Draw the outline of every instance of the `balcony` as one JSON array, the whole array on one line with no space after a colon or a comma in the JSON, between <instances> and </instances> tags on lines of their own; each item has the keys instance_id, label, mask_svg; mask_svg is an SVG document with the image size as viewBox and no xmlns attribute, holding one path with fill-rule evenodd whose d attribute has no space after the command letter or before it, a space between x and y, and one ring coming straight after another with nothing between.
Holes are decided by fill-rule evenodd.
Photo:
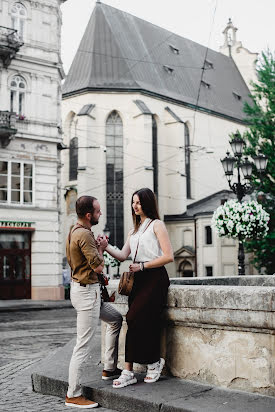
<instances>
[{"instance_id":1,"label":"balcony","mask_svg":"<svg viewBox=\"0 0 275 412\"><path fill-rule=\"evenodd\" d=\"M15 127L16 119L16 114L8 111L0 111L0 145L3 149L4 148L9 144L12 137L16 134L17 130Z\"/></svg>"},{"instance_id":2,"label":"balcony","mask_svg":"<svg viewBox=\"0 0 275 412\"><path fill-rule=\"evenodd\" d=\"M11 28L3 27L5 26L0 26L0 58L2 59L4 67L7 68L9 65L12 59L19 50L23 43L20 39L17 33L17 30Z\"/></svg>"}]
</instances>

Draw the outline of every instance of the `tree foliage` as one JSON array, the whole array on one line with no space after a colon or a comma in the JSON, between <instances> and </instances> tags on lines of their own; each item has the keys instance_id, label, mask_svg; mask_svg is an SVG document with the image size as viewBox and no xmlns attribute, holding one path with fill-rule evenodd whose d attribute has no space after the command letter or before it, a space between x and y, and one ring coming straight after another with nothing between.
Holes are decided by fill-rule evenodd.
<instances>
[{"instance_id":1,"label":"tree foliage","mask_svg":"<svg viewBox=\"0 0 275 412\"><path fill-rule=\"evenodd\" d=\"M252 181L255 186L255 190L258 195L258 200L266 211L270 214L269 231L266 237L262 239L252 239L245 244L246 250L254 254L254 263L261 273L271 274L275 274L275 158L274 154L275 150L275 60L275 54L268 51L262 53L257 66L258 83L253 83L252 100L252 104L245 103L244 110L247 116L249 124L249 128L242 136L246 143L245 153L253 157L261 152L268 157L268 162L265 174L261 174L254 168L253 170Z\"/></svg>"}]
</instances>

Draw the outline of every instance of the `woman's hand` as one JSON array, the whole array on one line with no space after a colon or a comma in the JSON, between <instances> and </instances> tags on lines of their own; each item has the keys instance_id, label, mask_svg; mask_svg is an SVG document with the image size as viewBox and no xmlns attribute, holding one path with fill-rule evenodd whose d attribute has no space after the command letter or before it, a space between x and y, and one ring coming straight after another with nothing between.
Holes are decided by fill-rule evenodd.
<instances>
[{"instance_id":1,"label":"woman's hand","mask_svg":"<svg viewBox=\"0 0 275 412\"><path fill-rule=\"evenodd\" d=\"M132 272L137 272L141 270L140 265L139 263L131 263L133 264L129 265L129 271Z\"/></svg>"},{"instance_id":2,"label":"woman's hand","mask_svg":"<svg viewBox=\"0 0 275 412\"><path fill-rule=\"evenodd\" d=\"M108 245L108 238L105 236L101 236L99 235L96 240L98 249L105 250Z\"/></svg>"}]
</instances>

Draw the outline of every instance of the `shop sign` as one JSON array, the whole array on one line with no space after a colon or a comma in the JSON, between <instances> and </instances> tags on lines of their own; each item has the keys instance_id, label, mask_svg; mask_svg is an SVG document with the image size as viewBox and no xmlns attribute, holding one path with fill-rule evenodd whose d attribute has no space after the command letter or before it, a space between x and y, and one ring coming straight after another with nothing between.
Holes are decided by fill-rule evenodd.
<instances>
[{"instance_id":1,"label":"shop sign","mask_svg":"<svg viewBox=\"0 0 275 412\"><path fill-rule=\"evenodd\" d=\"M30 228L33 226L31 226L33 222L29 222L11 221L0 221L0 228L8 228L6 227L15 228Z\"/></svg>"}]
</instances>

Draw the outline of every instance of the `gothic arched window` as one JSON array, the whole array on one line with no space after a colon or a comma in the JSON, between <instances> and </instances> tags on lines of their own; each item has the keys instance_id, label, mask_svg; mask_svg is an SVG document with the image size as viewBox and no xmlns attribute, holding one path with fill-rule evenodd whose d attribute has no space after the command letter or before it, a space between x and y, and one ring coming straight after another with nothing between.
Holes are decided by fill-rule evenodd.
<instances>
[{"instance_id":1,"label":"gothic arched window","mask_svg":"<svg viewBox=\"0 0 275 412\"><path fill-rule=\"evenodd\" d=\"M158 198L158 144L157 127L157 123L154 117L152 115L152 151L153 171L153 184L154 192L157 198Z\"/></svg>"},{"instance_id":2,"label":"gothic arched window","mask_svg":"<svg viewBox=\"0 0 275 412\"><path fill-rule=\"evenodd\" d=\"M20 116L23 116L25 111L25 103L26 87L26 83L22 76L16 75L11 79L10 86L10 111L15 113Z\"/></svg>"},{"instance_id":3,"label":"gothic arched window","mask_svg":"<svg viewBox=\"0 0 275 412\"><path fill-rule=\"evenodd\" d=\"M27 15L26 9L22 3L18 2L15 2L11 8L11 16L12 28L16 30L17 30L18 37L23 40L24 32L24 28Z\"/></svg>"},{"instance_id":4,"label":"gothic arched window","mask_svg":"<svg viewBox=\"0 0 275 412\"><path fill-rule=\"evenodd\" d=\"M78 139L79 138L75 137L70 140L69 157L69 179L70 181L75 180L77 180L78 159Z\"/></svg>"},{"instance_id":5,"label":"gothic arched window","mask_svg":"<svg viewBox=\"0 0 275 412\"><path fill-rule=\"evenodd\" d=\"M117 112L113 111L108 117L106 123L106 176L107 180L106 185L107 213L107 225L110 230L110 243L115 245L121 248L124 243L124 207L123 172L123 126L121 118Z\"/></svg>"},{"instance_id":6,"label":"gothic arched window","mask_svg":"<svg viewBox=\"0 0 275 412\"><path fill-rule=\"evenodd\" d=\"M185 124L185 164L186 184L186 195L189 200L191 197L191 169L190 142L189 127Z\"/></svg>"}]
</instances>

